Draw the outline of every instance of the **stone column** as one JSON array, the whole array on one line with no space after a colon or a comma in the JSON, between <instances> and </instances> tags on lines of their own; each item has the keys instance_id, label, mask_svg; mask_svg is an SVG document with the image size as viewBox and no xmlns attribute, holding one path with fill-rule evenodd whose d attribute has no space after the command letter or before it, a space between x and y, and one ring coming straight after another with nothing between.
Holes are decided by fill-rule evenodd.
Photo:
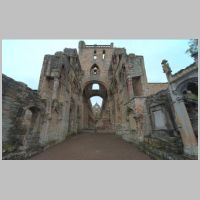
<instances>
[{"instance_id":1,"label":"stone column","mask_svg":"<svg viewBox=\"0 0 200 200\"><path fill-rule=\"evenodd\" d=\"M129 76L127 78L127 83L128 89L127 87L128 91L129 99L132 99L134 96L133 87L132 82L132 78L133 77Z\"/></svg>"},{"instance_id":2,"label":"stone column","mask_svg":"<svg viewBox=\"0 0 200 200\"><path fill-rule=\"evenodd\" d=\"M53 100L56 99L57 99L58 91L59 85L59 81L58 77L54 77L53 93L52 98Z\"/></svg>"},{"instance_id":3,"label":"stone column","mask_svg":"<svg viewBox=\"0 0 200 200\"><path fill-rule=\"evenodd\" d=\"M171 70L166 60L162 60L164 61L161 63L163 67L164 73L166 73L167 79L168 79L170 95L172 99L174 109L175 113L175 120L177 124L178 128L180 132L184 147L184 153L188 155L197 156L198 154L198 149L197 140L193 131L193 129L184 103L175 90L174 86L171 82L172 75L171 74Z\"/></svg>"},{"instance_id":4,"label":"stone column","mask_svg":"<svg viewBox=\"0 0 200 200\"><path fill-rule=\"evenodd\" d=\"M176 99L174 98L178 99L178 97L176 98L175 95L171 94L174 104L173 104L175 112L176 120L176 122L182 138L184 146L184 153L190 155L198 155L198 147L196 138L191 124L190 119L187 112L184 102L180 99L178 100L174 100ZM172 93L171 91L170 93Z\"/></svg>"}]
</instances>

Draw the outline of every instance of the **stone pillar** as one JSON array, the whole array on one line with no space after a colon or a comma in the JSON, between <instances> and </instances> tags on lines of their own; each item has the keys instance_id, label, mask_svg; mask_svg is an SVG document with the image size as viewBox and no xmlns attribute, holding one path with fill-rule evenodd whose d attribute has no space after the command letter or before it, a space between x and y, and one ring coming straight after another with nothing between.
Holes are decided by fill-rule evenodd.
<instances>
[{"instance_id":1,"label":"stone pillar","mask_svg":"<svg viewBox=\"0 0 200 200\"><path fill-rule=\"evenodd\" d=\"M134 96L133 88L132 81L132 77L128 76L127 79L127 83L128 89L127 87L128 91L129 99L132 99Z\"/></svg>"},{"instance_id":2,"label":"stone pillar","mask_svg":"<svg viewBox=\"0 0 200 200\"><path fill-rule=\"evenodd\" d=\"M171 82L171 76L172 78L171 71L171 70L166 60L162 60L164 61L161 63L163 67L164 73L166 73L167 79L168 79L170 95L172 100L175 113L175 120L178 126L178 128L180 132L184 147L184 153L188 155L197 156L198 154L198 147L197 140L193 131L193 129L184 103L175 90L174 86Z\"/></svg>"},{"instance_id":3,"label":"stone pillar","mask_svg":"<svg viewBox=\"0 0 200 200\"><path fill-rule=\"evenodd\" d=\"M53 93L52 98L53 100L56 99L57 99L58 91L59 85L59 81L58 77L54 77Z\"/></svg>"},{"instance_id":4,"label":"stone pillar","mask_svg":"<svg viewBox=\"0 0 200 200\"><path fill-rule=\"evenodd\" d=\"M191 124L190 119L187 112L184 102L180 99L181 100L175 100L175 96L172 94L171 94L174 104L173 104L175 112L176 120L176 122L182 138L184 146L184 153L190 155L198 155L198 147L196 138ZM172 93L171 91L170 93ZM176 99L178 99L177 97Z\"/></svg>"}]
</instances>

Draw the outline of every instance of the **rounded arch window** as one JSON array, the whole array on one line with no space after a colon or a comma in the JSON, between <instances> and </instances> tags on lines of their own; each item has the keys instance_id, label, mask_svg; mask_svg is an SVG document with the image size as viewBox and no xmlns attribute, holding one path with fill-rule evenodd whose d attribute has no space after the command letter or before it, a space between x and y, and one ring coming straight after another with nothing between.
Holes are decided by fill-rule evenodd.
<instances>
[{"instance_id":1,"label":"rounded arch window","mask_svg":"<svg viewBox=\"0 0 200 200\"><path fill-rule=\"evenodd\" d=\"M178 86L176 90L177 90L180 95L185 94L189 91L189 93L192 93L198 96L198 80L196 79L190 79L192 80L188 80L183 82L179 85Z\"/></svg>"},{"instance_id":2,"label":"rounded arch window","mask_svg":"<svg viewBox=\"0 0 200 200\"><path fill-rule=\"evenodd\" d=\"M92 66L90 72L91 75L99 75L100 73L100 72L99 68L96 64Z\"/></svg>"},{"instance_id":3,"label":"rounded arch window","mask_svg":"<svg viewBox=\"0 0 200 200\"><path fill-rule=\"evenodd\" d=\"M194 94L198 96L198 85L196 83L190 82L189 82L187 86L187 90L190 91Z\"/></svg>"}]
</instances>

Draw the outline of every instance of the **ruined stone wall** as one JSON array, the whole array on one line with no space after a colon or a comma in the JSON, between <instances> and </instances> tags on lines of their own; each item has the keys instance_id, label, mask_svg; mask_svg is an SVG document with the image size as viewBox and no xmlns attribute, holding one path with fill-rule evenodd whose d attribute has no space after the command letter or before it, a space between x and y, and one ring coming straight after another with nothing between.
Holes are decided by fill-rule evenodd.
<instances>
[{"instance_id":1,"label":"ruined stone wall","mask_svg":"<svg viewBox=\"0 0 200 200\"><path fill-rule=\"evenodd\" d=\"M45 106L44 102L40 98L37 91L32 90L22 83L14 80L10 78L5 75L2 75L2 121L3 119L2 128L2 133L3 155L3 159L18 158L22 158L26 157L28 152L31 153L34 149L38 149L40 145L39 142L40 134L40 130L42 123Z\"/></svg>"},{"instance_id":2,"label":"ruined stone wall","mask_svg":"<svg viewBox=\"0 0 200 200\"><path fill-rule=\"evenodd\" d=\"M83 118L82 113L82 95L81 80L83 75L76 49L66 49L62 52L56 52L55 55L45 55L43 65L41 71L39 86L38 91L34 91L27 87L25 84L17 82L3 75L3 151L7 158L16 157L11 153L14 152L18 157L18 154L22 154L21 158L27 158L36 148L36 152L41 148L49 146L64 140L68 135L75 134L82 128L81 118Z\"/></svg>"},{"instance_id":3,"label":"ruined stone wall","mask_svg":"<svg viewBox=\"0 0 200 200\"><path fill-rule=\"evenodd\" d=\"M126 126L127 128L126 109L126 104L128 100L127 86L126 82L127 74L125 66L126 60L126 53L125 49L115 48L113 54L111 64L108 72L109 82L109 99L110 115L113 128L117 129L122 126Z\"/></svg>"},{"instance_id":4,"label":"ruined stone wall","mask_svg":"<svg viewBox=\"0 0 200 200\"><path fill-rule=\"evenodd\" d=\"M98 80L102 82L107 86L108 80L108 73L107 73L109 68L113 52L113 46L111 45L85 45L85 44L82 40L79 44L79 57L82 69L84 73L84 78L83 76L82 82L83 86L89 81L93 81ZM99 70L99 74L96 76L92 76L91 73L91 69L94 64L95 64L98 66ZM103 59L103 52L105 52L105 56ZM96 57L96 59L94 59L94 54Z\"/></svg>"},{"instance_id":5,"label":"ruined stone wall","mask_svg":"<svg viewBox=\"0 0 200 200\"><path fill-rule=\"evenodd\" d=\"M147 96L148 94L148 86L146 72L144 64L144 60L143 56L139 56L134 54L129 54L127 57L127 64L126 64L128 71L128 78L130 83L131 81L131 87L130 85L131 90L129 94L132 96ZM139 90L139 94L138 92Z\"/></svg>"},{"instance_id":6,"label":"ruined stone wall","mask_svg":"<svg viewBox=\"0 0 200 200\"><path fill-rule=\"evenodd\" d=\"M148 95L152 95L157 93L162 90L166 90L168 87L168 83L148 83Z\"/></svg>"},{"instance_id":7,"label":"ruined stone wall","mask_svg":"<svg viewBox=\"0 0 200 200\"><path fill-rule=\"evenodd\" d=\"M127 55L125 49L115 48L114 53L111 64L109 70L110 88L109 90L112 97L112 101L110 106L111 110L112 121L116 130L117 134L122 136L124 140L138 142L143 140L144 135L148 133L150 124L149 117L147 114L146 101L146 97L148 93L147 81L143 57L132 54Z\"/></svg>"},{"instance_id":8,"label":"ruined stone wall","mask_svg":"<svg viewBox=\"0 0 200 200\"><path fill-rule=\"evenodd\" d=\"M82 107L82 97L79 95L82 93L81 84L82 72L78 56L76 49L69 49L65 48L63 52L58 52L53 55L46 55L44 59L43 66L41 71L41 75L39 87L39 93L41 97L46 103L46 109L45 114L46 118L41 131L41 136L40 140L41 144L46 144L50 142L56 142L64 140L67 135L75 134L81 126L81 121Z\"/></svg>"},{"instance_id":9,"label":"ruined stone wall","mask_svg":"<svg viewBox=\"0 0 200 200\"><path fill-rule=\"evenodd\" d=\"M151 123L151 134L165 134L169 136L175 136L179 135L176 124L174 119L175 117L174 111L172 105L172 101L170 97L169 92L168 90L163 90L153 95L148 96L146 103L147 101L148 114L150 115Z\"/></svg>"}]
</instances>

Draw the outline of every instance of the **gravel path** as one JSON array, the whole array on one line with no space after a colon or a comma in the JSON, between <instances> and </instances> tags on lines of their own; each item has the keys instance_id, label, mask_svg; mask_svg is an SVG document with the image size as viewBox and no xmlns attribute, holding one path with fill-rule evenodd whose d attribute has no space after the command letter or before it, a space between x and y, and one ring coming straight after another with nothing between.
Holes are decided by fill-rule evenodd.
<instances>
[{"instance_id":1,"label":"gravel path","mask_svg":"<svg viewBox=\"0 0 200 200\"><path fill-rule=\"evenodd\" d=\"M149 156L138 150L134 144L125 141L121 139L122 138L113 134L105 133L85 133L69 137L68 139L61 143L54 146L39 154L32 157L31 160L150 160Z\"/></svg>"}]
</instances>

